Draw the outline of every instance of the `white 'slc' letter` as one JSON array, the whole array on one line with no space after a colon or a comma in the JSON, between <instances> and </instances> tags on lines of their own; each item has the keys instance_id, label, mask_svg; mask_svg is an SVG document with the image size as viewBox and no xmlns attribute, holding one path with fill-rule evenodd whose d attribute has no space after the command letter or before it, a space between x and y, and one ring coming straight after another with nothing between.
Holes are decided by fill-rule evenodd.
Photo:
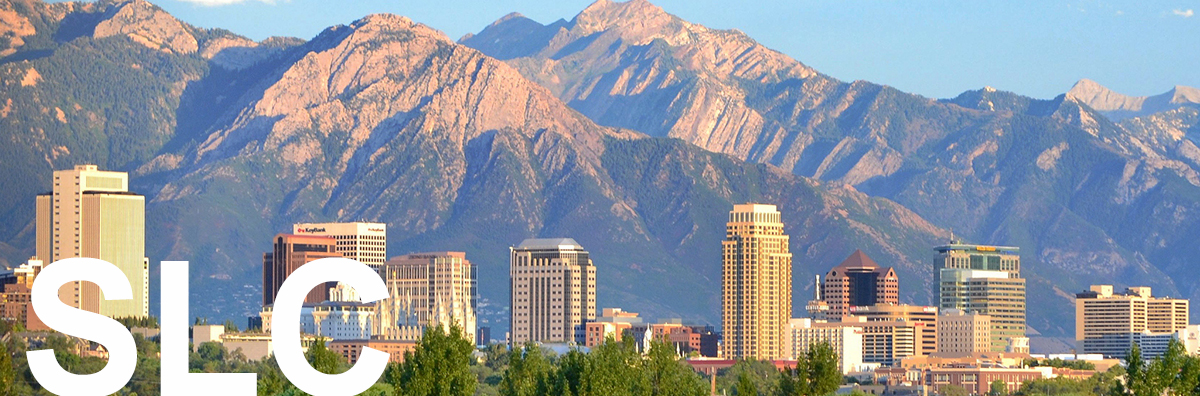
<instances>
[{"instance_id":1,"label":"white 'slc' letter","mask_svg":"<svg viewBox=\"0 0 1200 396\"><path fill-rule=\"evenodd\" d=\"M254 396L257 391L257 375L253 373L189 373L188 360L189 356L187 331L189 307L188 261L169 261L161 263L160 303L161 325L161 393L166 396L204 394L234 396Z\"/></svg>"}]
</instances>

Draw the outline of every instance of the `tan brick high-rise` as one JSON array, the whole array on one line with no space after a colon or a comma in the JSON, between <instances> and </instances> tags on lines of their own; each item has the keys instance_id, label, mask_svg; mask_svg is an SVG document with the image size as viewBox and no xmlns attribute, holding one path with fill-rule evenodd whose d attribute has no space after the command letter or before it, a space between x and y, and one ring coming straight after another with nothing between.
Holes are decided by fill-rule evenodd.
<instances>
[{"instance_id":1,"label":"tan brick high-rise","mask_svg":"<svg viewBox=\"0 0 1200 396\"><path fill-rule=\"evenodd\" d=\"M792 259L789 246L789 238L784 232L780 214L775 205L743 204L735 205L729 216L726 239L722 244L723 257L722 280L722 326L724 333L722 352L725 358L777 359L791 356L785 341L785 333L792 312Z\"/></svg>"},{"instance_id":2,"label":"tan brick high-rise","mask_svg":"<svg viewBox=\"0 0 1200 396\"><path fill-rule=\"evenodd\" d=\"M527 239L510 251L511 309L511 343L518 346L529 341L555 343L574 342L581 345L586 344L586 324L596 319L596 269L588 252L574 240L569 238Z\"/></svg>"}]
</instances>

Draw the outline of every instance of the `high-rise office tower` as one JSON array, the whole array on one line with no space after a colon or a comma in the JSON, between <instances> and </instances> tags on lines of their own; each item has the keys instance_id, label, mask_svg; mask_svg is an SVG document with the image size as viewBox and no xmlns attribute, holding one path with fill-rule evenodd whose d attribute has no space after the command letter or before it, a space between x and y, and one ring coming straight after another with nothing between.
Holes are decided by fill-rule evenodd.
<instances>
[{"instance_id":1,"label":"high-rise office tower","mask_svg":"<svg viewBox=\"0 0 1200 396\"><path fill-rule=\"evenodd\" d=\"M789 238L785 233L780 213L774 205L739 204L730 212L725 239L722 243L722 325L724 333L723 356L727 358L772 359L786 358L792 354L787 349L785 332L791 317L792 261L789 245Z\"/></svg>"},{"instance_id":2,"label":"high-rise office tower","mask_svg":"<svg viewBox=\"0 0 1200 396\"><path fill-rule=\"evenodd\" d=\"M947 268L939 270L940 286L940 308L944 310L957 309L967 313L985 315L990 317L992 345L991 352L1004 352L1012 339L1025 337L1026 325L1025 281L1021 278L1012 276L1010 272L966 269Z\"/></svg>"},{"instance_id":3,"label":"high-rise office tower","mask_svg":"<svg viewBox=\"0 0 1200 396\"><path fill-rule=\"evenodd\" d=\"M293 234L298 235L328 236L334 238L336 242L336 251L344 257L354 259L367 265L379 272L386 260L386 225L381 223L352 222L348 223L302 223L293 225Z\"/></svg>"},{"instance_id":4,"label":"high-rise office tower","mask_svg":"<svg viewBox=\"0 0 1200 396\"><path fill-rule=\"evenodd\" d=\"M279 234L273 240L273 250L263 254L263 307L273 305L280 288L288 276L301 266L321 258L344 257L336 249L336 241L333 237L323 236ZM329 300L329 289L336 284L327 284L313 289L305 299L305 303L314 304Z\"/></svg>"},{"instance_id":5,"label":"high-rise office tower","mask_svg":"<svg viewBox=\"0 0 1200 396\"><path fill-rule=\"evenodd\" d=\"M461 327L468 338L474 340L476 336L477 282L476 268L466 257L465 252L433 252L413 254L391 258L384 264L382 273L391 297L378 302L378 329L375 334L386 339L404 339L418 331L406 331L406 327L421 330L430 325L442 325L448 327L452 322Z\"/></svg>"},{"instance_id":6,"label":"high-rise office tower","mask_svg":"<svg viewBox=\"0 0 1200 396\"><path fill-rule=\"evenodd\" d=\"M1020 264L1019 247L977 245L965 244L960 241L952 240L949 244L935 247L936 254L933 263L934 285L941 284L941 270L946 268L994 271L1001 271L1005 273L1011 278L1020 278ZM938 288L935 286L934 302L941 300Z\"/></svg>"},{"instance_id":7,"label":"high-rise office tower","mask_svg":"<svg viewBox=\"0 0 1200 396\"><path fill-rule=\"evenodd\" d=\"M569 238L527 239L518 246L510 249L511 311L511 341L515 346L529 341L558 342L574 342L581 345L586 342L586 323L596 318L596 271L588 252L574 240Z\"/></svg>"},{"instance_id":8,"label":"high-rise office tower","mask_svg":"<svg viewBox=\"0 0 1200 396\"><path fill-rule=\"evenodd\" d=\"M145 197L128 191L128 174L123 172L102 171L95 165L77 165L71 170L54 171L53 191L36 197L36 256L51 263L63 259L77 257L98 258L119 267L129 280L133 291L133 300L103 300L98 286L88 282L73 282L62 287L59 292L61 301L73 307L111 317L147 317L149 313L149 281L148 260L145 256Z\"/></svg>"},{"instance_id":9,"label":"high-rise office tower","mask_svg":"<svg viewBox=\"0 0 1200 396\"><path fill-rule=\"evenodd\" d=\"M881 267L863 252L857 249L848 258L828 272L822 285L822 296L829 307L825 314L829 318L837 320L850 313L850 308L880 304L898 304L898 279L894 269Z\"/></svg>"},{"instance_id":10,"label":"high-rise office tower","mask_svg":"<svg viewBox=\"0 0 1200 396\"><path fill-rule=\"evenodd\" d=\"M1113 285L1092 285L1089 290L1076 295L1076 340L1083 353L1102 354L1107 357L1124 358L1134 343L1139 343L1143 337L1154 335L1168 335L1186 329L1188 325L1189 300L1152 296L1150 287L1130 287L1124 293L1114 292Z\"/></svg>"}]
</instances>

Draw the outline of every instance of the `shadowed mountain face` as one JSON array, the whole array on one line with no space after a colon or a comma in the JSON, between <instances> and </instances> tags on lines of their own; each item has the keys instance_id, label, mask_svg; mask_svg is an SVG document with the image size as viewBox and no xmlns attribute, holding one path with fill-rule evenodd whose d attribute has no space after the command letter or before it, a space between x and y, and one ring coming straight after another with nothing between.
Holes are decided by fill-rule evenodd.
<instances>
[{"instance_id":1,"label":"shadowed mountain face","mask_svg":"<svg viewBox=\"0 0 1200 396\"><path fill-rule=\"evenodd\" d=\"M41 73L38 82L4 94L15 98L2 123L41 123L28 133L15 128L18 152L0 152L5 164L21 164L27 172L9 173L0 182L21 188L6 192L3 258L14 264L32 253L33 194L48 189L52 171L87 161L132 173L135 190L147 195L147 249L154 267L162 260L192 261L192 316L240 319L259 310L261 256L275 233L287 231L293 222L370 220L388 223L390 255L421 251L462 250L480 267L481 319L502 331L507 325L507 248L529 237L572 236L590 250L599 269L600 305L619 306L657 318L680 317L715 324L719 308L720 247L726 216L733 204L750 201L779 204L792 239L798 297L812 293L807 280L858 247L896 269L915 286L905 289L907 299L929 300L928 248L948 233L894 202L869 196L844 185L804 178L770 165L750 163L675 139L651 138L634 131L600 126L509 66L400 16L372 15L346 26L332 27L311 40L273 39L258 43L224 32L189 27L143 1L50 4L0 1L0 9L28 20L37 29L1 61L5 87L18 86L34 68ZM65 112L112 107L122 111L94 111L89 123L56 121L52 104ZM59 87L89 88L109 96L98 98L60 94ZM138 133L139 150L107 143L127 133ZM88 71L87 62L112 69L108 74ZM109 75L129 79L122 85L110 85ZM74 131L84 126L95 129L89 136ZM102 116L124 114L120 122ZM99 29L113 34L97 39Z\"/></svg>"},{"instance_id":2,"label":"shadowed mountain face","mask_svg":"<svg viewBox=\"0 0 1200 396\"><path fill-rule=\"evenodd\" d=\"M1200 218L1200 180L1187 110L1114 122L1090 106L1099 104L1078 92L1050 100L1038 100L987 88L946 100L933 100L868 82L840 82L757 43L740 32L715 30L684 21L643 0L620 3L600 0L571 20L544 25L513 14L459 42L503 60L599 124L636 130L652 136L676 137L700 147L750 161L772 164L797 175L851 185L858 190L902 204L941 228L951 229L969 241L1020 246L1029 284L1031 329L1050 335L1070 335L1073 325L1063 314L1071 311L1072 293L1094 283L1153 286L1159 294L1200 297L1196 276L1185 262L1200 260L1200 253L1187 241L1200 236L1193 226ZM1171 102L1185 102L1191 90L1176 89ZM902 289L916 286L901 275Z\"/></svg>"}]
</instances>

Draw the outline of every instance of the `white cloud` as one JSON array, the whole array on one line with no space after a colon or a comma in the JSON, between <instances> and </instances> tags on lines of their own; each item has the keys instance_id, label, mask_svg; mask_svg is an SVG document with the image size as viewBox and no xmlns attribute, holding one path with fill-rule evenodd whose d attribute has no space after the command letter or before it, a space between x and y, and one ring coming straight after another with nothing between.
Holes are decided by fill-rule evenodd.
<instances>
[{"instance_id":1,"label":"white cloud","mask_svg":"<svg viewBox=\"0 0 1200 396\"><path fill-rule=\"evenodd\" d=\"M1185 18L1189 18L1193 16L1195 14L1193 9L1189 9L1185 10L1176 9L1172 11L1172 14Z\"/></svg>"},{"instance_id":2,"label":"white cloud","mask_svg":"<svg viewBox=\"0 0 1200 396\"><path fill-rule=\"evenodd\" d=\"M249 1L256 1L269 4L274 4L277 2L274 0L176 0L179 1L204 6L221 6L242 3Z\"/></svg>"}]
</instances>

